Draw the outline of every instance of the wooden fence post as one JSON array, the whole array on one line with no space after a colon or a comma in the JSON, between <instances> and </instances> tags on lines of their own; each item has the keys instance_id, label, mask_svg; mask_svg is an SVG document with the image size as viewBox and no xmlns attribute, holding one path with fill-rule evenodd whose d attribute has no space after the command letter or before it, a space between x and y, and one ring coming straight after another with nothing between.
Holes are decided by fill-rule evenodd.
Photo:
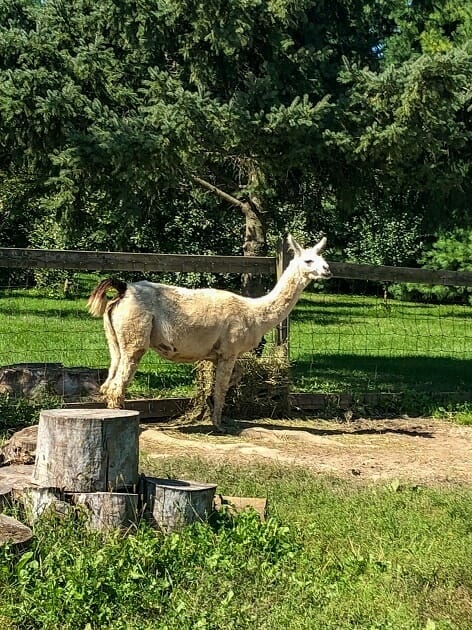
<instances>
[{"instance_id":1,"label":"wooden fence post","mask_svg":"<svg viewBox=\"0 0 472 630\"><path fill-rule=\"evenodd\" d=\"M288 244L285 238L280 241L277 255L276 264L277 282L278 282L289 263L291 259L288 249ZM278 324L276 331L276 342L277 346L286 348L287 357L289 357L289 317Z\"/></svg>"}]
</instances>

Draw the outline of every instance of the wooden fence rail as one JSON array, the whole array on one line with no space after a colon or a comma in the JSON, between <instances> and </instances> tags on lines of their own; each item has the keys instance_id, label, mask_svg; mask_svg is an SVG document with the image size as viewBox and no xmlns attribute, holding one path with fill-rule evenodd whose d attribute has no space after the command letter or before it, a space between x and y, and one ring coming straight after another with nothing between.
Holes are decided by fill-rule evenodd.
<instances>
[{"instance_id":1,"label":"wooden fence rail","mask_svg":"<svg viewBox=\"0 0 472 630\"><path fill-rule=\"evenodd\" d=\"M43 268L98 271L103 272L131 271L150 272L199 272L222 273L246 273L276 275L279 266L277 257L259 257L163 254L71 250L50 250L18 248L0 248L0 267L37 269ZM406 282L433 285L472 286L472 271L434 270L400 267L366 265L351 263L329 262L334 278L355 279L388 282Z\"/></svg>"}]
</instances>

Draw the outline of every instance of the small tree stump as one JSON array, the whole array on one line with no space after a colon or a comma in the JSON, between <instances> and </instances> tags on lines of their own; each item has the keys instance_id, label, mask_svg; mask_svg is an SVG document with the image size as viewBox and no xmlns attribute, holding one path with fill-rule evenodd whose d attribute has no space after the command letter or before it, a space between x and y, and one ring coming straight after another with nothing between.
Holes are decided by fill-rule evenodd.
<instances>
[{"instance_id":1,"label":"small tree stump","mask_svg":"<svg viewBox=\"0 0 472 630\"><path fill-rule=\"evenodd\" d=\"M138 519L138 494L96 492L94 493L75 493L71 495L71 499L74 504L78 506L82 506L86 509L89 528L95 530L106 530L127 528L136 523Z\"/></svg>"},{"instance_id":2,"label":"small tree stump","mask_svg":"<svg viewBox=\"0 0 472 630\"><path fill-rule=\"evenodd\" d=\"M190 481L163 479L148 477L143 477L143 495L147 519L165 532L173 531L193 522L204 520L211 514L216 487L214 484L204 484Z\"/></svg>"},{"instance_id":3,"label":"small tree stump","mask_svg":"<svg viewBox=\"0 0 472 630\"><path fill-rule=\"evenodd\" d=\"M64 494L59 488L30 487L24 489L18 499L23 503L25 510L27 522L31 524L46 513L49 512L55 515L64 516L74 508L66 502Z\"/></svg>"},{"instance_id":4,"label":"small tree stump","mask_svg":"<svg viewBox=\"0 0 472 630\"><path fill-rule=\"evenodd\" d=\"M258 513L262 521L265 521L267 510L267 499L254 497L241 497L217 495L215 496L214 505L215 509L220 510L225 506L231 513L236 514L248 509L252 509Z\"/></svg>"},{"instance_id":5,"label":"small tree stump","mask_svg":"<svg viewBox=\"0 0 472 630\"><path fill-rule=\"evenodd\" d=\"M33 481L39 486L49 488L60 488L65 491L74 492L112 491L131 488L138 483L138 448L139 412L130 410L100 409L57 409L41 411L40 416Z\"/></svg>"},{"instance_id":6,"label":"small tree stump","mask_svg":"<svg viewBox=\"0 0 472 630\"><path fill-rule=\"evenodd\" d=\"M0 544L7 542L11 544L20 545L26 544L32 537L32 533L31 529L12 517L0 513Z\"/></svg>"}]
</instances>

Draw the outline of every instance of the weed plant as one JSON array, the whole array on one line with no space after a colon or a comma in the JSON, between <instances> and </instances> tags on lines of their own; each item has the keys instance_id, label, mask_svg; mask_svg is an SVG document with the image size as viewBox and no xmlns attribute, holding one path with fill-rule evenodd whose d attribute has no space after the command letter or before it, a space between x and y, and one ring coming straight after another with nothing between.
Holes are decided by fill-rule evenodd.
<instances>
[{"instance_id":1,"label":"weed plant","mask_svg":"<svg viewBox=\"0 0 472 630\"><path fill-rule=\"evenodd\" d=\"M153 466L151 473L218 482L218 491L228 495L268 496L269 514L266 523L250 511L232 519L227 513L164 537L143 524L126 535L90 533L79 521L42 519L35 527L35 536L30 548L21 554L7 545L0 548L0 626L6 630L60 630L249 629L315 629L372 628L397 630L468 629L472 618L472 490L463 488L431 488L402 485L398 480L382 486L364 487L318 477L306 471L272 466L235 467L182 457Z\"/></svg>"}]
</instances>

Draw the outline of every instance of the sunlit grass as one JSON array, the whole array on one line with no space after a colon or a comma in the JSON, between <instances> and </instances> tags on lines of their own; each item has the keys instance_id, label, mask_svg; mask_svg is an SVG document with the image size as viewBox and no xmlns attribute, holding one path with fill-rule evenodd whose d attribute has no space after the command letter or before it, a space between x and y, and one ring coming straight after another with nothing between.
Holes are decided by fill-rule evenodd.
<instances>
[{"instance_id":1,"label":"sunlit grass","mask_svg":"<svg viewBox=\"0 0 472 630\"><path fill-rule=\"evenodd\" d=\"M319 391L324 392L403 391L426 392L449 391L469 391L472 380L472 307L458 305L416 304L392 301L385 305L382 298L305 293L293 313L290 330L290 353L294 391ZM108 367L109 357L101 320L90 317L86 310L86 298L70 299L43 297L28 291L3 291L0 297L0 365L27 362L59 362L69 366ZM151 351L143 359L130 390L135 395L188 395L193 390L193 366L164 361Z\"/></svg>"},{"instance_id":2,"label":"sunlit grass","mask_svg":"<svg viewBox=\"0 0 472 630\"><path fill-rule=\"evenodd\" d=\"M144 526L123 536L96 534L70 519L37 522L32 543L24 553L0 546L0 627L7 629L75 630L79 628L118 630L264 629L338 630L343 628L409 630L469 628L472 615L472 492L466 488L431 488L393 483L368 487L317 476L299 468L261 465L245 467L181 456L146 465L148 474L216 483L218 492L233 496L259 496L268 498L268 521L263 522L252 512L233 519L221 517L210 524L198 524L166 537Z\"/></svg>"},{"instance_id":3,"label":"sunlit grass","mask_svg":"<svg viewBox=\"0 0 472 630\"><path fill-rule=\"evenodd\" d=\"M295 309L291 322L290 348L294 369L295 388L307 391L403 391L408 389L418 391L469 391L472 381L472 307L459 305L419 304L390 301L386 304L379 298L341 295L310 294L306 293Z\"/></svg>"}]
</instances>

